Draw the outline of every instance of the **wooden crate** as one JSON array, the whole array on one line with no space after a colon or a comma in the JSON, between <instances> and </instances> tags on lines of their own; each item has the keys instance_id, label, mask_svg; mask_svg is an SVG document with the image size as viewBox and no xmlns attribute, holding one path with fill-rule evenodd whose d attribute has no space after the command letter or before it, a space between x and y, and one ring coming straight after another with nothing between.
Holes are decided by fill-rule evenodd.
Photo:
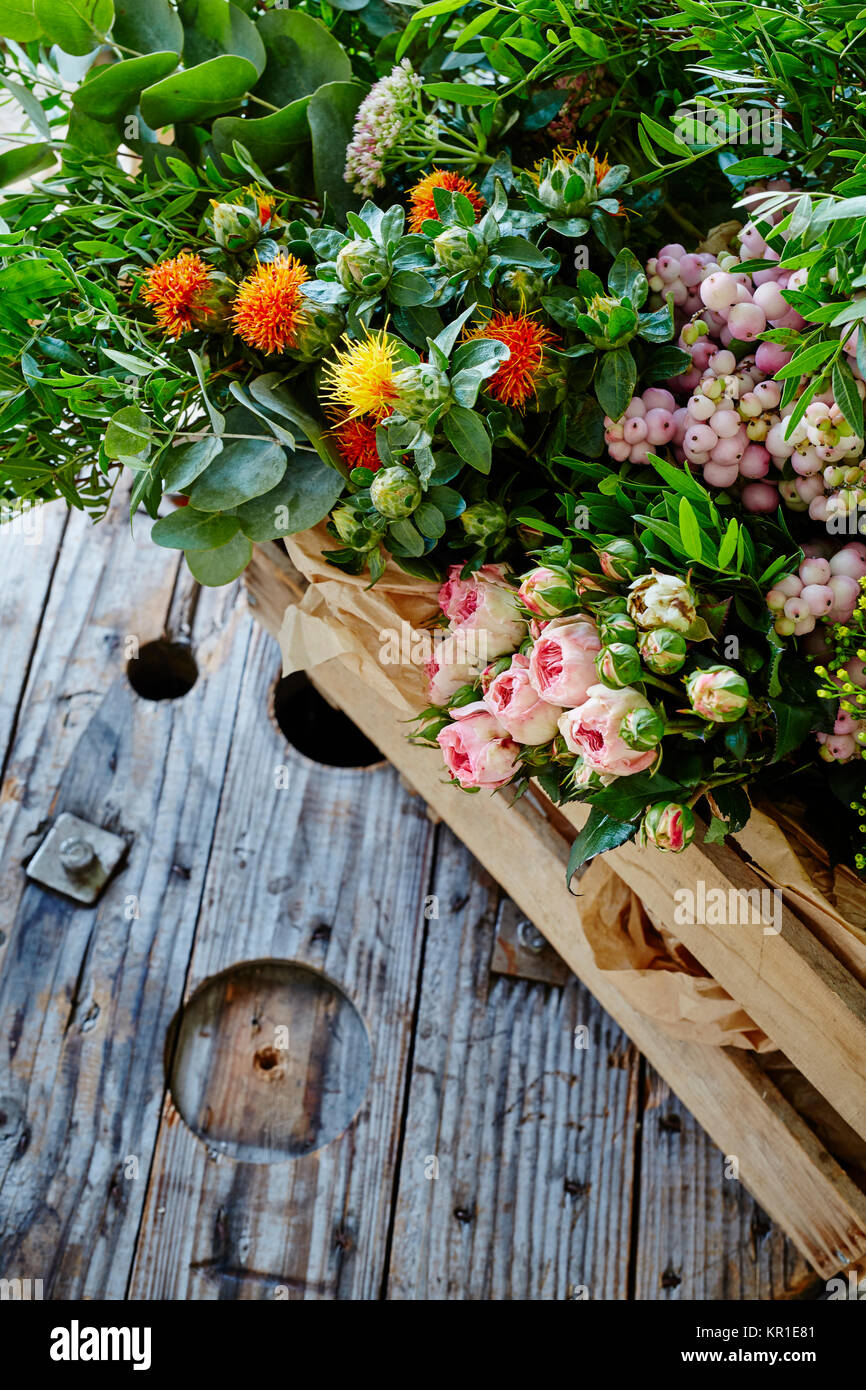
<instances>
[{"instance_id":1,"label":"wooden crate","mask_svg":"<svg viewBox=\"0 0 866 1390\"><path fill-rule=\"evenodd\" d=\"M568 892L564 877L570 846L587 813L584 807L555 808L538 794L509 805L505 797L461 797L444 779L437 751L408 744L405 727L383 699L363 685L338 658L316 669L313 679L326 698L343 709L478 858L627 1033L726 1154L737 1159L741 1180L823 1277L866 1266L866 1194L764 1072L758 1058L748 1052L680 1041L631 1006L596 963L582 929L579 899ZM729 992L863 1142L866 1170L866 990L786 906L778 936L756 929L677 925L673 931L699 962ZM749 889L764 886L744 857L729 845L694 844L677 857L628 844L608 854L608 863L640 896L656 920L671 923L674 891L702 879L710 887ZM303 594L303 582L280 546L258 547L246 575L249 603L264 626L276 636L287 606Z\"/></svg>"}]
</instances>

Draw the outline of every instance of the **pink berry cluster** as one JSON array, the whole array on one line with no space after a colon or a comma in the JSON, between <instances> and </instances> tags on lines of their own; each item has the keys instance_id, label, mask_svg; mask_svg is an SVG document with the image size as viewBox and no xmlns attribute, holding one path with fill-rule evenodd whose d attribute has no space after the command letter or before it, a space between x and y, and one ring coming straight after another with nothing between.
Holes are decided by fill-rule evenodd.
<instances>
[{"instance_id":1,"label":"pink berry cluster","mask_svg":"<svg viewBox=\"0 0 866 1390\"><path fill-rule=\"evenodd\" d=\"M649 453L668 445L677 459L700 469L707 487L738 490L743 507L752 512L772 512L781 504L825 524L848 517L866 503L866 462L863 439L853 431L830 388L815 394L793 429L788 420L812 378L802 378L796 398L782 406L783 382L776 377L794 353L775 341L758 341L768 329L802 330L807 322L786 300L782 291L799 289L807 278L807 269L785 270L757 224L750 222L738 233L736 253L688 253L680 243L669 243L645 265L650 287L660 299L672 295L679 332L678 345L691 357L690 367L662 388L654 387L633 398L618 421L605 416L605 441L612 460L644 463ZM866 399L866 384L853 356L848 359L861 399ZM761 223L781 221L791 202L787 200ZM848 355L856 353L858 335L855 331L844 345ZM743 263L766 261L766 269L742 270ZM779 180L767 190L789 192L789 185Z\"/></svg>"},{"instance_id":2,"label":"pink berry cluster","mask_svg":"<svg viewBox=\"0 0 866 1390\"><path fill-rule=\"evenodd\" d=\"M673 394L666 389L653 387L632 398L623 416L617 421L605 415L605 439L610 457L618 462L646 463L649 452L673 441L676 434L677 403Z\"/></svg>"},{"instance_id":3,"label":"pink berry cluster","mask_svg":"<svg viewBox=\"0 0 866 1390\"><path fill-rule=\"evenodd\" d=\"M847 623L852 617L862 592L860 581L866 574L866 545L852 541L829 558L819 554L807 555L801 563L797 572L780 577L766 595L767 606L775 616L774 629L781 636L803 636L813 632L818 618L825 618L831 623ZM814 551L818 547L806 547Z\"/></svg>"}]
</instances>

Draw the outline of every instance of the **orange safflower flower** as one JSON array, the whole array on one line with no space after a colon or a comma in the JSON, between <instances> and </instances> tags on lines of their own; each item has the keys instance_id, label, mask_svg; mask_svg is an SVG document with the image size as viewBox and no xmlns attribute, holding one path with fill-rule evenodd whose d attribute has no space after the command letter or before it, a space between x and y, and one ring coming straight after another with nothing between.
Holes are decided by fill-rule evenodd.
<instances>
[{"instance_id":1,"label":"orange safflower flower","mask_svg":"<svg viewBox=\"0 0 866 1390\"><path fill-rule=\"evenodd\" d=\"M439 188L464 194L470 201L478 218L485 207L485 201L474 184L464 176L454 171L435 169L409 189L410 208L409 217L409 231L414 234L421 231L425 220L439 220L434 201L434 189Z\"/></svg>"},{"instance_id":2,"label":"orange safflower flower","mask_svg":"<svg viewBox=\"0 0 866 1390\"><path fill-rule=\"evenodd\" d=\"M272 262L259 263L256 268L240 285L233 309L233 324L236 332L245 343L268 354L278 353L295 345L299 325L304 317L304 301L301 287L310 278L306 267L293 255L285 255Z\"/></svg>"},{"instance_id":3,"label":"orange safflower flower","mask_svg":"<svg viewBox=\"0 0 866 1390\"><path fill-rule=\"evenodd\" d=\"M507 405L522 410L529 398L537 393L537 381L543 367L544 347L558 341L558 337L530 315L497 312L485 323L463 333L464 339L495 339L505 344L510 350L510 357L501 363L495 374L486 381L484 388L487 394Z\"/></svg>"},{"instance_id":4,"label":"orange safflower flower","mask_svg":"<svg viewBox=\"0 0 866 1390\"><path fill-rule=\"evenodd\" d=\"M178 338L193 325L193 316L200 298L210 285L209 269L196 253L183 252L177 256L158 263L144 272L144 288L141 297L153 308L157 322L164 334Z\"/></svg>"},{"instance_id":5,"label":"orange safflower flower","mask_svg":"<svg viewBox=\"0 0 866 1390\"><path fill-rule=\"evenodd\" d=\"M336 361L325 365L324 382L332 404L349 418L368 416L377 421L392 413L398 392L393 382L396 349L384 330L369 334L366 339L348 340L345 349L335 351Z\"/></svg>"},{"instance_id":6,"label":"orange safflower flower","mask_svg":"<svg viewBox=\"0 0 866 1390\"><path fill-rule=\"evenodd\" d=\"M376 421L368 416L349 417L337 422L332 431L339 453L351 469L362 467L374 472L382 466L376 445Z\"/></svg>"}]
</instances>

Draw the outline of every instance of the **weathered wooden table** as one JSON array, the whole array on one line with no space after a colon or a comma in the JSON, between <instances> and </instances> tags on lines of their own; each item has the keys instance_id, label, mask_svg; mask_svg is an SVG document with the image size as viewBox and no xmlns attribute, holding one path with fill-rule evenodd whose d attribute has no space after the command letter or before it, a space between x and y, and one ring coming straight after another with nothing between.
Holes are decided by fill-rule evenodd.
<instances>
[{"instance_id":1,"label":"weathered wooden table","mask_svg":"<svg viewBox=\"0 0 866 1390\"><path fill-rule=\"evenodd\" d=\"M172 553L150 546L143 514L131 538L122 505L98 528L53 506L25 527L0 531L2 633L0 847L0 1278L41 1278L45 1297L112 1299L763 1299L814 1295L820 1288L799 1256L726 1170L723 1157L573 976L558 984L555 958L493 948L498 931L513 942L517 914L483 870L386 765L330 767L288 745L273 716L280 653L251 617L240 589L198 591ZM127 858L94 907L84 907L26 877L25 867L62 811L121 835ZM278 711L291 735L294 715L316 757L341 756L332 718L279 686ZM189 684L183 655L148 646L166 633L190 644L199 677L183 696L153 699Z\"/></svg>"}]
</instances>

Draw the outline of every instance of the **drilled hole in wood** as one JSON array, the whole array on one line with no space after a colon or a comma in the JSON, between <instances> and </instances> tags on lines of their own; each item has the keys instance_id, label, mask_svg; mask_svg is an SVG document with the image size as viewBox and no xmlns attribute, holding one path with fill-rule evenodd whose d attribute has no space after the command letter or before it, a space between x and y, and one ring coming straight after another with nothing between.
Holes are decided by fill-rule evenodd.
<instances>
[{"instance_id":1,"label":"drilled hole in wood","mask_svg":"<svg viewBox=\"0 0 866 1390\"><path fill-rule=\"evenodd\" d=\"M372 1062L368 1036L362 1017L340 987L320 972L295 962L260 961L243 963L204 982L185 1006L170 1035L171 1061L169 1084L174 1103L183 1120L212 1150L249 1163L279 1162L309 1153L335 1140L353 1121L363 1101L369 1082Z\"/></svg>"},{"instance_id":2,"label":"drilled hole in wood","mask_svg":"<svg viewBox=\"0 0 866 1390\"><path fill-rule=\"evenodd\" d=\"M317 691L303 672L278 679L272 694L272 715L280 730L290 745L302 754L318 764L346 768L367 768L383 765L382 755L375 746L342 711L334 708Z\"/></svg>"},{"instance_id":3,"label":"drilled hole in wood","mask_svg":"<svg viewBox=\"0 0 866 1390\"><path fill-rule=\"evenodd\" d=\"M140 697L153 701L168 700L182 697L190 691L198 678L198 668L190 649L186 644L172 641L168 638L161 638L142 645L137 657L128 660L126 670L131 686Z\"/></svg>"}]
</instances>

